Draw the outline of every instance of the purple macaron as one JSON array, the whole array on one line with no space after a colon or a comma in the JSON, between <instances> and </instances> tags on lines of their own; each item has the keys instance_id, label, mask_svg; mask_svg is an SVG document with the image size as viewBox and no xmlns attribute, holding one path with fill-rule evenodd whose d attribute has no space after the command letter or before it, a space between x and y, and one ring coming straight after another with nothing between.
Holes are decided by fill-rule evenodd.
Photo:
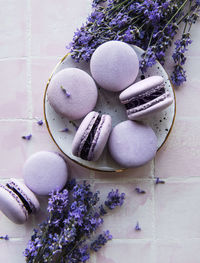
<instances>
[{"instance_id":1,"label":"purple macaron","mask_svg":"<svg viewBox=\"0 0 200 263\"><path fill-rule=\"evenodd\" d=\"M92 111L84 118L75 135L74 139L72 143L72 151L73 155L77 156L85 160L92 161L97 161L103 151L104 148L108 139L111 129L111 118L109 115L105 114L101 116L98 112Z\"/></svg>"},{"instance_id":2,"label":"purple macaron","mask_svg":"<svg viewBox=\"0 0 200 263\"><path fill-rule=\"evenodd\" d=\"M72 120L76 120L81 118L91 111L95 107L98 95L96 84L90 75L82 70L75 68L68 68L60 71L53 76L49 84L47 92L47 96L50 104L54 109L57 113Z\"/></svg>"},{"instance_id":3,"label":"purple macaron","mask_svg":"<svg viewBox=\"0 0 200 263\"><path fill-rule=\"evenodd\" d=\"M156 153L157 149L157 138L152 128L148 126L138 122L127 120L116 125L113 129L110 135L108 143L110 153L113 159L123 167L136 167L141 166L153 159Z\"/></svg>"},{"instance_id":4,"label":"purple macaron","mask_svg":"<svg viewBox=\"0 0 200 263\"><path fill-rule=\"evenodd\" d=\"M17 180L18 179L11 178L5 185L1 184L0 185L0 210L12 221L17 224L22 224L26 222L27 221L30 214L34 213L39 210L39 203L36 197L32 191L28 188L27 188L25 184Z\"/></svg>"},{"instance_id":5,"label":"purple macaron","mask_svg":"<svg viewBox=\"0 0 200 263\"><path fill-rule=\"evenodd\" d=\"M173 99L168 91L166 91L165 86L164 79L160 76L152 76L147 78L132 85L122 92L119 97L121 103L125 105L127 113L129 119L133 120L137 120L151 114L162 110L169 106L173 101Z\"/></svg>"},{"instance_id":6,"label":"purple macaron","mask_svg":"<svg viewBox=\"0 0 200 263\"><path fill-rule=\"evenodd\" d=\"M25 163L23 169L24 182L33 192L39 195L47 195L55 190L61 190L65 185L67 181L68 175L68 169L67 164L63 158L59 154L52 152L45 151L41 151L36 153L29 157Z\"/></svg>"},{"instance_id":7,"label":"purple macaron","mask_svg":"<svg viewBox=\"0 0 200 263\"><path fill-rule=\"evenodd\" d=\"M97 48L91 57L90 66L91 73L95 81L103 88L110 91L117 92L122 90L126 88L134 82L138 74L139 68L139 61L136 53L131 46L123 42L117 41L108 41Z\"/></svg>"}]
</instances>

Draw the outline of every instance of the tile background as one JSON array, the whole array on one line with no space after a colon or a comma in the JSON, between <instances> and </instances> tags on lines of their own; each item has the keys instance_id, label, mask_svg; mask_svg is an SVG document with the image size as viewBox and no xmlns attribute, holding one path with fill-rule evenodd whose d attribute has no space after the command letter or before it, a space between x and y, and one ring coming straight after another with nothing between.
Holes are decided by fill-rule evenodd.
<instances>
[{"instance_id":1,"label":"tile background","mask_svg":"<svg viewBox=\"0 0 200 263\"><path fill-rule=\"evenodd\" d=\"M101 191L101 198L105 197L108 190L117 188L126 193L127 197L125 205L105 218L104 229L110 228L115 239L97 254L92 256L90 263L117 263L121 262L132 263L200 263L200 210L199 206L200 198L200 139L199 135L200 125L200 108L199 104L200 92L200 80L199 76L200 60L199 44L200 40L199 21L192 29L193 43L189 51L186 66L188 74L188 81L180 88L176 89L177 103L177 114L175 124L168 141L158 153L155 160L138 169L131 169L119 174L107 174L92 172L69 161L70 176L80 179L86 179L91 182L93 188ZM1 81L0 90L1 94L0 113L0 181L3 182L7 178L13 177L22 178L22 169L24 161L33 153L40 150L57 150L48 133L46 127L37 125L37 120L43 118L42 103L43 95L46 83L54 66L66 53L65 47L73 37L73 33L85 20L90 11L91 0L56 0L19 0L0 0L0 77ZM34 227L46 216L43 210L39 215L31 218L26 224L19 226L12 223L0 212L0 236L7 234L11 237L9 241L0 240L0 262L14 263L25 262L22 253ZM146 190L146 195L138 195L134 189L138 186ZM163 185L155 185L155 177L160 177L167 182ZM21 135L33 134L32 140L28 141L21 140ZM143 231L137 232L133 230L138 220ZM166 68L168 73L171 69L170 58ZM46 200L40 200L45 208Z\"/></svg>"}]
</instances>

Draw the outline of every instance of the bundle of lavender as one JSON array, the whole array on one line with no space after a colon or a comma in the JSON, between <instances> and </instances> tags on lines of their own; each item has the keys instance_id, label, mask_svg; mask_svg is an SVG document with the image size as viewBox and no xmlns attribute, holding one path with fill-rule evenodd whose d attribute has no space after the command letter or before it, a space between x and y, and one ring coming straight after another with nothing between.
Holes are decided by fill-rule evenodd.
<instances>
[{"instance_id":1,"label":"bundle of lavender","mask_svg":"<svg viewBox=\"0 0 200 263\"><path fill-rule=\"evenodd\" d=\"M148 68L155 64L157 59L163 66L165 62L166 50L172 45L174 37L180 30L180 25L184 24L181 38L176 41L174 51L172 55L174 62L174 69L171 78L173 84L180 86L186 79L186 72L183 67L186 60L185 53L189 44L191 43L190 31L192 24L196 23L199 16L200 6L200 0L107 0L93 0L93 11L85 23L74 35L72 43L70 45L72 56L77 62L82 60L89 61L95 49L104 42L111 40L118 40L141 47L145 51L142 56L140 63L140 68L143 74Z\"/></svg>"},{"instance_id":2,"label":"bundle of lavender","mask_svg":"<svg viewBox=\"0 0 200 263\"><path fill-rule=\"evenodd\" d=\"M67 188L60 192L52 193L49 199L47 211L48 209L49 217L43 223L39 225L39 229L35 230L24 253L26 260L26 262L31 263L57 262L62 263L66 262L71 263L86 262L90 257L90 252L93 251L97 252L102 246L106 244L108 240L112 239L111 233L107 230L95 237L95 232L103 223L103 217L109 209L113 209L123 204L125 196L125 193L120 194L118 190L113 190L108 194L107 199L103 205L98 206L99 198L99 192L92 193L90 185L85 182L82 184L77 184L75 180L73 180L68 183Z\"/></svg>"}]
</instances>

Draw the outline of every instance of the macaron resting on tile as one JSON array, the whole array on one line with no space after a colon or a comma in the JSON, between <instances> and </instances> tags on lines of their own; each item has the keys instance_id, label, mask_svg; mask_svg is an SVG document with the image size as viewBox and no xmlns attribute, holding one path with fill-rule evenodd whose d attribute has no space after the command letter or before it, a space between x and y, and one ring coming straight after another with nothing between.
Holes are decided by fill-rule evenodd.
<instances>
[{"instance_id":1,"label":"macaron resting on tile","mask_svg":"<svg viewBox=\"0 0 200 263\"><path fill-rule=\"evenodd\" d=\"M39 210L39 203L36 197L32 191L23 183L16 179L12 178L5 184L0 184L0 210L12 221L17 224L22 224L26 222L27 221L30 214L34 213Z\"/></svg>"},{"instance_id":2,"label":"macaron resting on tile","mask_svg":"<svg viewBox=\"0 0 200 263\"><path fill-rule=\"evenodd\" d=\"M157 149L157 138L154 132L151 127L139 122L135 122L130 120L125 121L120 123L115 126L112 131L109 138L108 145L110 153L113 159L124 168L141 166L153 159L156 153Z\"/></svg>"},{"instance_id":3,"label":"macaron resting on tile","mask_svg":"<svg viewBox=\"0 0 200 263\"><path fill-rule=\"evenodd\" d=\"M97 48L91 57L90 66L91 73L96 82L103 88L110 91L117 92L122 90L126 88L134 82L138 74L139 68L139 61L136 53L133 48L129 45L123 42L117 41L108 41Z\"/></svg>"},{"instance_id":4,"label":"macaron resting on tile","mask_svg":"<svg viewBox=\"0 0 200 263\"><path fill-rule=\"evenodd\" d=\"M76 68L68 68L60 71L53 76L49 84L47 91L47 96L50 104L54 109L57 113L72 120L76 120L81 118L91 111L95 107L98 95L96 84L90 75L84 71Z\"/></svg>"},{"instance_id":5,"label":"macaron resting on tile","mask_svg":"<svg viewBox=\"0 0 200 263\"><path fill-rule=\"evenodd\" d=\"M109 115L105 114L104 113L101 117L98 112L92 111L85 117L78 129L73 140L72 145L72 151L73 155L74 155L88 161L94 161L98 160L101 154L102 153L107 141L111 130L111 118Z\"/></svg>"},{"instance_id":6,"label":"macaron resting on tile","mask_svg":"<svg viewBox=\"0 0 200 263\"><path fill-rule=\"evenodd\" d=\"M65 185L67 181L68 175L68 169L67 164L63 158L59 154L52 152L45 151L41 151L34 154L29 157L26 161L23 168L23 175L25 184L35 193L39 195L47 195L55 190L61 190Z\"/></svg>"},{"instance_id":7,"label":"macaron resting on tile","mask_svg":"<svg viewBox=\"0 0 200 263\"><path fill-rule=\"evenodd\" d=\"M173 99L168 91L166 91L165 86L164 79L160 76L152 76L133 84L121 93L119 97L121 103L125 105L127 113L129 119L134 120L138 120L153 113L160 111L166 108L173 103Z\"/></svg>"}]
</instances>

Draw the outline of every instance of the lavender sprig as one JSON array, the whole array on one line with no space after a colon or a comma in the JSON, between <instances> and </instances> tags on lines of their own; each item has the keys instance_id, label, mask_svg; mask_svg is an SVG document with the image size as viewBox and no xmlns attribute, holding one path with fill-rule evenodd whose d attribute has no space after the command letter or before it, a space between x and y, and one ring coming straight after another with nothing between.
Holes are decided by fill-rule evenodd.
<instances>
[{"instance_id":1,"label":"lavender sprig","mask_svg":"<svg viewBox=\"0 0 200 263\"><path fill-rule=\"evenodd\" d=\"M173 39L179 31L181 23L185 25L181 39L175 42L175 49L172 56L175 60L174 70L171 78L173 83L178 86L182 84L186 79L186 73L184 69L186 46L191 45L190 29L196 22L199 17L200 5L200 0L182 0L178 1L162 0L155 1L153 0L111 0L107 1L107 5L100 4L106 1L93 0L93 10L86 22L81 28L74 33L74 37L70 45L72 56L77 63L82 60L89 61L93 53L98 46L109 40L116 40L139 46L145 51L141 58L140 67L142 73L146 72L148 68L155 64L157 59L163 66L165 62L166 52L173 43Z\"/></svg>"},{"instance_id":2,"label":"lavender sprig","mask_svg":"<svg viewBox=\"0 0 200 263\"><path fill-rule=\"evenodd\" d=\"M107 213L107 207L113 209L118 206L122 205L124 198L124 194L120 194L117 189L116 191L112 190L108 195L108 197L105 203L110 204L107 206L101 205L99 209L97 205L99 201L99 192L93 193L90 188L90 185L85 182L82 184L78 184L73 179L67 183L67 188L60 192L57 191L51 194L49 200L47 209L49 214L47 220L40 224L38 229L35 230L25 250L24 254L26 258L26 262L32 263L37 262L84 262L88 260L90 256L90 251L97 251L112 238L108 230L101 234L89 245L90 240L93 236L99 226L103 224L103 220L102 216Z\"/></svg>"}]
</instances>

